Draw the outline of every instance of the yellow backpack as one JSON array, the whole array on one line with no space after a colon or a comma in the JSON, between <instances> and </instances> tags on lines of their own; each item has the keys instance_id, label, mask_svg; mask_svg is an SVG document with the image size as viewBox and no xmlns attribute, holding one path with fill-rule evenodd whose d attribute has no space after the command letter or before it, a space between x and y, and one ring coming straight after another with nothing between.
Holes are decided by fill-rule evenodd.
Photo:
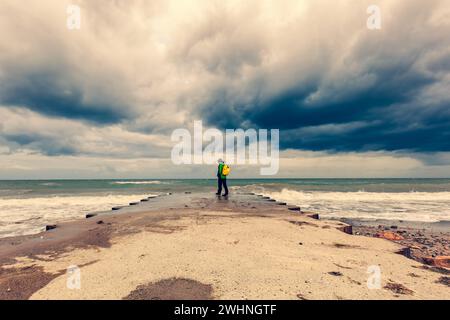
<instances>
[{"instance_id":1,"label":"yellow backpack","mask_svg":"<svg viewBox=\"0 0 450 320\"><path fill-rule=\"evenodd\" d=\"M222 174L223 176L227 176L229 175L231 170L229 166L225 164L224 163L222 170Z\"/></svg>"}]
</instances>

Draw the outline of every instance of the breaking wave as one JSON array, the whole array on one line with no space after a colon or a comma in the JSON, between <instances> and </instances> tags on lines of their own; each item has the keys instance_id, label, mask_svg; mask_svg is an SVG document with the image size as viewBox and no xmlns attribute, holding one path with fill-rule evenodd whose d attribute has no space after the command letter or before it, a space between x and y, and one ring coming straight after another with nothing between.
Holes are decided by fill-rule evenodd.
<instances>
[{"instance_id":1,"label":"breaking wave","mask_svg":"<svg viewBox=\"0 0 450 320\"><path fill-rule=\"evenodd\" d=\"M289 189L285 188L280 191L265 191L259 192L265 195L284 202L302 207L303 210L319 213L324 217L337 218L387 219L395 220L434 222L450 220L450 192L410 192L394 193L372 192L358 191L360 192L332 192L316 191L308 192Z\"/></svg>"},{"instance_id":2,"label":"breaking wave","mask_svg":"<svg viewBox=\"0 0 450 320\"><path fill-rule=\"evenodd\" d=\"M82 218L88 213L110 210L114 206L126 205L130 202L135 201L149 196L149 194L136 194L132 195L111 195L79 196L54 196L50 197L16 198L0 199L0 238L13 236L34 234L43 231L43 227L48 224Z\"/></svg>"},{"instance_id":3,"label":"breaking wave","mask_svg":"<svg viewBox=\"0 0 450 320\"><path fill-rule=\"evenodd\" d=\"M150 181L119 181L111 182L111 184L128 185L149 185L160 184L164 183L158 180L152 180Z\"/></svg>"}]
</instances>

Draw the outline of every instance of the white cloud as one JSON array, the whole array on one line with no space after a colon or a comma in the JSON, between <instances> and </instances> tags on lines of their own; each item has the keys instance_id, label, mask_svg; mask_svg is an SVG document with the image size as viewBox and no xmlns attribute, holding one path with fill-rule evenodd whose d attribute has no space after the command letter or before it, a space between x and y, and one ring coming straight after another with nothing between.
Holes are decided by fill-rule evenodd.
<instances>
[{"instance_id":1,"label":"white cloud","mask_svg":"<svg viewBox=\"0 0 450 320\"><path fill-rule=\"evenodd\" d=\"M98 156L118 158L140 158L144 157L159 158L167 157L170 152L171 144L165 135L151 134L145 134L127 131L120 125L104 126L98 127L68 119L54 118L49 118L25 109L0 108L0 117L3 121L0 126L0 135L7 138L10 145L4 148L13 149L17 152L60 154L66 154L84 156Z\"/></svg>"}]
</instances>

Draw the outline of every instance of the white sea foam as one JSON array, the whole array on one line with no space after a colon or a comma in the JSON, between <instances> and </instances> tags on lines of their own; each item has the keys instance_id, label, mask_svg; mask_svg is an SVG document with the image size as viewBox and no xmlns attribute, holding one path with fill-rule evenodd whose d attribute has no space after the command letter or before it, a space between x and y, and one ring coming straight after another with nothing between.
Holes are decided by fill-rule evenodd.
<instances>
[{"instance_id":1,"label":"white sea foam","mask_svg":"<svg viewBox=\"0 0 450 320\"><path fill-rule=\"evenodd\" d=\"M315 191L309 192L287 189L283 189L279 192L273 191L258 191L266 196L295 205L302 207L302 209L319 213L324 217L347 218L381 219L413 221L433 222L450 220L450 192L404 192L400 193L368 192L363 191L355 192L333 192Z\"/></svg>"},{"instance_id":2,"label":"white sea foam","mask_svg":"<svg viewBox=\"0 0 450 320\"><path fill-rule=\"evenodd\" d=\"M59 196L45 197L0 199L0 237L4 237L33 234L41 232L46 225L74 219L83 218L87 213L110 210L114 206L126 205L132 201L136 201L149 196L148 194L136 194L134 195L108 195L86 196Z\"/></svg>"},{"instance_id":3,"label":"white sea foam","mask_svg":"<svg viewBox=\"0 0 450 320\"><path fill-rule=\"evenodd\" d=\"M146 185L151 184L149 185L156 184L162 184L162 182L158 180L153 180L149 181L116 181L111 183L111 184L128 185Z\"/></svg>"}]
</instances>

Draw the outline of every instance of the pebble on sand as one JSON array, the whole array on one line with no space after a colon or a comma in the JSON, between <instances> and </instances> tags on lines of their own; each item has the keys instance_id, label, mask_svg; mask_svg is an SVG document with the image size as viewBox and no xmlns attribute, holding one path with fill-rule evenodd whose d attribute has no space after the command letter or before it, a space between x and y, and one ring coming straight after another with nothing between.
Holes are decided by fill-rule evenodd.
<instances>
[{"instance_id":1,"label":"pebble on sand","mask_svg":"<svg viewBox=\"0 0 450 320\"><path fill-rule=\"evenodd\" d=\"M397 241L400 240L404 240L404 237L394 232L389 231L385 231L377 234L377 237L389 240Z\"/></svg>"}]
</instances>

